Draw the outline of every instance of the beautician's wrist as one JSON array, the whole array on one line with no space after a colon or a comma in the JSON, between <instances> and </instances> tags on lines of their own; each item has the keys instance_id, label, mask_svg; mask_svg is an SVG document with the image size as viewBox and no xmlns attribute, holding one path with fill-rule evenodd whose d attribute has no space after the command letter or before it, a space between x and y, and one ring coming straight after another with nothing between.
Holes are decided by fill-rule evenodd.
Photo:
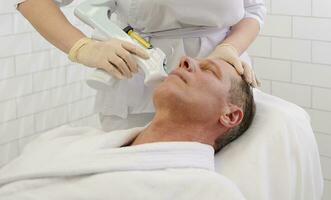
<instances>
[{"instance_id":1,"label":"beautician's wrist","mask_svg":"<svg viewBox=\"0 0 331 200\"><path fill-rule=\"evenodd\" d=\"M223 47L228 47L234 50L234 52L236 52L239 57L239 52L237 48L232 44L230 43L224 42L220 44L216 47L222 48Z\"/></svg>"},{"instance_id":2,"label":"beautician's wrist","mask_svg":"<svg viewBox=\"0 0 331 200\"><path fill-rule=\"evenodd\" d=\"M87 37L82 37L84 38L81 38L75 42L75 43L70 49L68 54L68 58L73 62L78 62L77 58L79 50L83 47L91 43L92 41L93 43L93 40Z\"/></svg>"},{"instance_id":3,"label":"beautician's wrist","mask_svg":"<svg viewBox=\"0 0 331 200\"><path fill-rule=\"evenodd\" d=\"M79 33L73 33L73 36L72 34L69 38L68 36L65 40L62 41L65 42L67 52L68 54L70 50L77 42L78 41L83 38L87 37L87 36L78 32Z\"/></svg>"}]
</instances>

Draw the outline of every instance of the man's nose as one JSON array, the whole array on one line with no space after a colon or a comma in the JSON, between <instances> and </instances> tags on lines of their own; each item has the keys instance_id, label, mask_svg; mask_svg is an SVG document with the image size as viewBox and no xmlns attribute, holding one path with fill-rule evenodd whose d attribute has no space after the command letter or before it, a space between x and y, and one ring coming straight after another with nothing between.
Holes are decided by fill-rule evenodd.
<instances>
[{"instance_id":1,"label":"man's nose","mask_svg":"<svg viewBox=\"0 0 331 200\"><path fill-rule=\"evenodd\" d=\"M191 72L195 72L196 70L197 65L198 65L197 61L192 58L187 56L183 56L180 61L180 63L179 67L184 68L188 71Z\"/></svg>"}]
</instances>

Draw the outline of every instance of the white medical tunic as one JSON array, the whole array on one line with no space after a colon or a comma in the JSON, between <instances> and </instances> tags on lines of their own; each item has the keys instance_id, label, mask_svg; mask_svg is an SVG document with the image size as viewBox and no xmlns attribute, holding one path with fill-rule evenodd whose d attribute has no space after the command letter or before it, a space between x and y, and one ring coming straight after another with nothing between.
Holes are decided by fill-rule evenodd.
<instances>
[{"instance_id":1,"label":"white medical tunic","mask_svg":"<svg viewBox=\"0 0 331 200\"><path fill-rule=\"evenodd\" d=\"M266 10L263 0L191 0L187 1L169 0L156 1L146 0L126 0L118 3L125 2L127 9L123 9L123 13L119 13L120 18L125 19L137 31L148 38L153 45L163 50L167 56L167 65L169 72L178 65L180 59L184 54L193 57L205 57L213 51L215 47L223 41L227 35L231 26L235 25L242 19L247 17L256 19L262 26ZM125 80L116 86L106 91L98 91L96 105L96 110L103 115L115 115L124 119L130 114L147 113L153 113L154 109L152 101L152 94L153 88L145 87L143 81L144 75L141 72L129 80ZM249 58L245 52L241 58L249 63Z\"/></svg>"}]
</instances>

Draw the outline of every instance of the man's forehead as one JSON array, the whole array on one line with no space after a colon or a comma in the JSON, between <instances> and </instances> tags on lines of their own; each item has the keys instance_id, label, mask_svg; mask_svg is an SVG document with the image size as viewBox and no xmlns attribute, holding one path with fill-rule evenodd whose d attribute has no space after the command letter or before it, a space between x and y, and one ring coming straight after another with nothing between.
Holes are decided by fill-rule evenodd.
<instances>
[{"instance_id":1,"label":"man's forehead","mask_svg":"<svg viewBox=\"0 0 331 200\"><path fill-rule=\"evenodd\" d=\"M209 61L207 62L210 62L217 66L217 68L218 66L224 75L224 73L228 74L231 74L236 77L240 77L240 76L236 70L233 65L229 64L229 63L222 59L208 59Z\"/></svg>"}]
</instances>

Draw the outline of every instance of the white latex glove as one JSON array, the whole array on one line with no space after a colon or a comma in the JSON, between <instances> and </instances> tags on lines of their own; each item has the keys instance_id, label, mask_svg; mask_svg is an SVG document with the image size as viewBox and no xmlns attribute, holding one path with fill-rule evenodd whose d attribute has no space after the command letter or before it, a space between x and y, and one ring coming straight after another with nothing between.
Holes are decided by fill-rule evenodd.
<instances>
[{"instance_id":1,"label":"white latex glove","mask_svg":"<svg viewBox=\"0 0 331 200\"><path fill-rule=\"evenodd\" d=\"M133 58L132 54L136 55L144 59L148 59L149 57L148 53L143 49L131 43L117 39L111 39L107 41L98 41L92 40L88 38L83 38L78 41L75 44L71 49L69 53L69 57L71 61L79 63L90 67L103 69L112 75L119 79L131 78L133 73L138 73L138 68L134 58Z\"/></svg>"},{"instance_id":2,"label":"white latex glove","mask_svg":"<svg viewBox=\"0 0 331 200\"><path fill-rule=\"evenodd\" d=\"M225 61L234 66L234 67L239 74L244 76L245 81L251 85L253 87L257 87L261 85L260 81L259 81L250 65L241 60L237 51L232 45L228 44L222 44L218 46L215 49L207 58L216 58L225 60Z\"/></svg>"}]
</instances>

